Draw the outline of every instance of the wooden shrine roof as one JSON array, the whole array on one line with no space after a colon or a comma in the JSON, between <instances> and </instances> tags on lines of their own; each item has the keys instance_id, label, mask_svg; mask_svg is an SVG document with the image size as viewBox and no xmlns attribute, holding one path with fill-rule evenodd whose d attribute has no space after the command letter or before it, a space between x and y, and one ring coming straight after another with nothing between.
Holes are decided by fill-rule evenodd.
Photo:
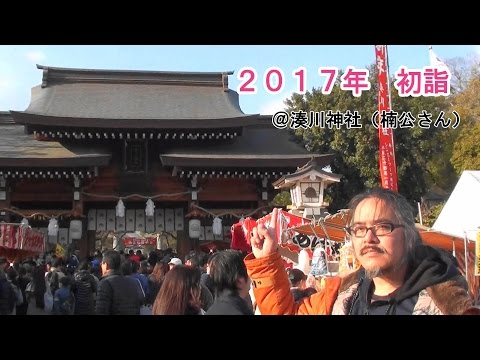
<instances>
[{"instance_id":1,"label":"wooden shrine roof","mask_svg":"<svg viewBox=\"0 0 480 360\"><path fill-rule=\"evenodd\" d=\"M234 72L203 73L193 72L175 72L74 69L50 67L37 65L43 72L43 83L33 88L30 104L25 111L11 111L16 123L32 125L111 128L171 129L198 128L217 128L238 127L258 123L258 114L246 115L240 109L238 93L228 88L228 77Z\"/></svg>"},{"instance_id":2,"label":"wooden shrine roof","mask_svg":"<svg viewBox=\"0 0 480 360\"><path fill-rule=\"evenodd\" d=\"M88 147L82 147L78 145L67 146L53 141L39 141L33 138L33 136L25 134L23 126L6 124L5 122L0 122L0 167L75 167L104 166L109 164L111 156L108 152Z\"/></svg>"},{"instance_id":3,"label":"wooden shrine roof","mask_svg":"<svg viewBox=\"0 0 480 360\"><path fill-rule=\"evenodd\" d=\"M317 158L317 163L323 166L330 164L333 159L334 154L326 154L320 155L309 152L302 146L294 142L287 130L280 130L275 128L270 124L245 127L242 136L220 144L207 144L200 146L187 146L172 148L159 156L164 166L192 167L196 168L201 167L209 168L214 167L238 167L295 168L304 165L313 158Z\"/></svg>"},{"instance_id":4,"label":"wooden shrine roof","mask_svg":"<svg viewBox=\"0 0 480 360\"><path fill-rule=\"evenodd\" d=\"M269 116L258 116L264 125L244 126L242 135L229 140L220 141L196 142L172 142L165 152L151 156L159 156L163 166L172 166L178 169L201 168L207 169L222 168L251 168L277 170L288 169L293 170L304 165L313 159L320 168L330 164L333 159L333 154L316 154L308 152L302 145L295 142L288 131L276 129L271 125ZM25 133L24 126L13 123L7 112L0 112L0 167L68 167L105 166L109 164L111 157L111 150L107 149L108 145L102 146L102 141L92 148L91 144L87 146L82 142L66 140L58 141L40 141L33 135Z\"/></svg>"}]
</instances>

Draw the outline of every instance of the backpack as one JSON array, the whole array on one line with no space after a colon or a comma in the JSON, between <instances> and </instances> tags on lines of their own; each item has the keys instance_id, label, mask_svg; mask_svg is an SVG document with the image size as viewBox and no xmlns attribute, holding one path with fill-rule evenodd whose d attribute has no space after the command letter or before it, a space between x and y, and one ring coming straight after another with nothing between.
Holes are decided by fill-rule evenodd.
<instances>
[{"instance_id":1,"label":"backpack","mask_svg":"<svg viewBox=\"0 0 480 360\"><path fill-rule=\"evenodd\" d=\"M55 271L48 273L48 282L52 295L54 295L56 290L60 289L59 288L59 277L56 271Z\"/></svg>"},{"instance_id":2,"label":"backpack","mask_svg":"<svg viewBox=\"0 0 480 360\"><path fill-rule=\"evenodd\" d=\"M60 314L63 315L72 315L74 314L75 298L72 292L70 292L70 296L60 305Z\"/></svg>"}]
</instances>

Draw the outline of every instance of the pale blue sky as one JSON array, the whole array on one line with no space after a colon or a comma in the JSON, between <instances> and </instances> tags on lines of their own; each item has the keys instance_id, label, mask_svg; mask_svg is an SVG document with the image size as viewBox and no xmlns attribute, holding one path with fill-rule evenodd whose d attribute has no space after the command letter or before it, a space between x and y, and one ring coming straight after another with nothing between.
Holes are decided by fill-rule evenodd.
<instances>
[{"instance_id":1,"label":"pale blue sky","mask_svg":"<svg viewBox=\"0 0 480 360\"><path fill-rule=\"evenodd\" d=\"M235 71L229 78L229 88L236 90L241 81L236 78L242 67L251 67L255 69L259 77L256 83L258 90L255 95L240 94L240 106L245 114L272 114L283 107L283 100L289 97L297 86L296 80L292 75L292 71L300 67L305 67L307 71L307 90L322 86L324 79L318 75L318 68L327 66L345 69L348 65L363 69L375 62L374 45L207 45L158 45L154 46L126 45L67 45L44 45L21 46L3 45L0 48L0 111L14 110L23 111L29 105L31 88L41 83L42 71L37 69L35 64L58 67L98 69L209 72ZM388 47L390 73L394 72L401 66L418 69L429 65L429 54L427 45L393 45ZM480 52L480 45L432 45L436 55L444 61L456 57L478 56ZM268 67L278 66L285 74L285 86L282 92L274 95L267 92L263 87L261 77Z\"/></svg>"}]
</instances>

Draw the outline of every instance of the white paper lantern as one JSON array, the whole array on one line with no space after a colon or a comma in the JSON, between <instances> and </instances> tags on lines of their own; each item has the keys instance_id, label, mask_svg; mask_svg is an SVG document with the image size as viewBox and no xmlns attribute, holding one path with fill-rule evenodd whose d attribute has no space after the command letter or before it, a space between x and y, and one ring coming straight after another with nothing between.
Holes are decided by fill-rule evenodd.
<instances>
[{"instance_id":1,"label":"white paper lantern","mask_svg":"<svg viewBox=\"0 0 480 360\"><path fill-rule=\"evenodd\" d=\"M73 239L81 239L82 237L82 221L80 220L71 220L70 223L70 229L69 227L70 234L70 238Z\"/></svg>"},{"instance_id":2,"label":"white paper lantern","mask_svg":"<svg viewBox=\"0 0 480 360\"><path fill-rule=\"evenodd\" d=\"M218 217L215 217L213 221L212 231L215 236L221 236L222 234L222 219Z\"/></svg>"},{"instance_id":3,"label":"white paper lantern","mask_svg":"<svg viewBox=\"0 0 480 360\"><path fill-rule=\"evenodd\" d=\"M148 199L146 203L146 205L145 212L146 216L154 216L154 210L155 206L153 201L150 199Z\"/></svg>"},{"instance_id":4,"label":"white paper lantern","mask_svg":"<svg viewBox=\"0 0 480 360\"><path fill-rule=\"evenodd\" d=\"M122 200L120 198L116 206L116 216L119 217L124 217L125 215L125 207Z\"/></svg>"},{"instance_id":5,"label":"white paper lantern","mask_svg":"<svg viewBox=\"0 0 480 360\"><path fill-rule=\"evenodd\" d=\"M57 219L53 218L51 218L49 222L48 229L48 236L57 236L58 234L59 229L58 227L58 223Z\"/></svg>"},{"instance_id":6,"label":"white paper lantern","mask_svg":"<svg viewBox=\"0 0 480 360\"><path fill-rule=\"evenodd\" d=\"M201 227L201 223L199 219L190 219L189 222L189 237L192 238L200 238Z\"/></svg>"}]
</instances>

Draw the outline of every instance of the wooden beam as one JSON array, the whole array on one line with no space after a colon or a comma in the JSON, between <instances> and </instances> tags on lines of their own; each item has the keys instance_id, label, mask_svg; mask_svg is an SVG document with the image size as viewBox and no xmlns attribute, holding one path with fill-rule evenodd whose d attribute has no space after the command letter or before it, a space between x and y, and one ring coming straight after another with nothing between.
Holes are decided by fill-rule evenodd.
<instances>
[{"instance_id":1,"label":"wooden beam","mask_svg":"<svg viewBox=\"0 0 480 360\"><path fill-rule=\"evenodd\" d=\"M34 201L36 202L40 201L49 202L71 202L73 198L73 192L62 193L56 192L58 193L52 193L36 192L34 193L11 193L11 202L30 202Z\"/></svg>"},{"instance_id":2,"label":"wooden beam","mask_svg":"<svg viewBox=\"0 0 480 360\"><path fill-rule=\"evenodd\" d=\"M37 215L49 217L69 216L76 217L86 217L85 215L78 213L76 209L75 210L69 209L18 209L14 210L9 208L0 208L0 211L4 211L8 213L16 214L20 216L29 217Z\"/></svg>"}]
</instances>

